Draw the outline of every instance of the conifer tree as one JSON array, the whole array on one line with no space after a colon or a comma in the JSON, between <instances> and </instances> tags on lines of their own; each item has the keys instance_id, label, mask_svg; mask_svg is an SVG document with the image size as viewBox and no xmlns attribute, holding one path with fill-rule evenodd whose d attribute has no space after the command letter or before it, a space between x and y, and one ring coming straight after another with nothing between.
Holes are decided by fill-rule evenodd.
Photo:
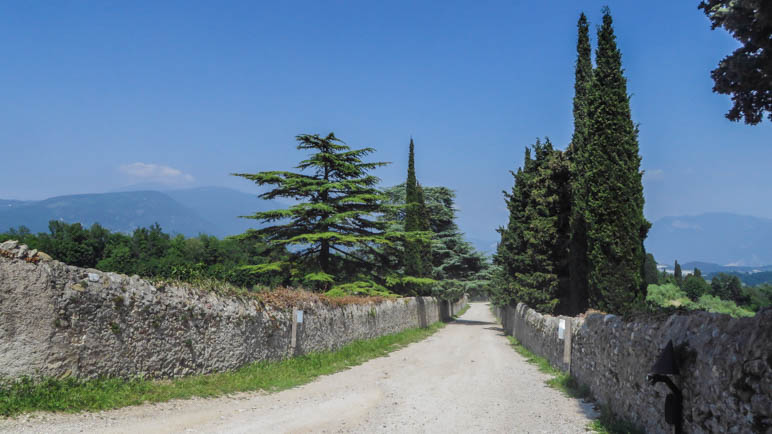
<instances>
[{"instance_id":1,"label":"conifer tree","mask_svg":"<svg viewBox=\"0 0 772 434\"><path fill-rule=\"evenodd\" d=\"M683 283L683 276L681 267L677 260L675 261L674 270L674 277L677 287L681 287Z\"/></svg>"},{"instance_id":2,"label":"conifer tree","mask_svg":"<svg viewBox=\"0 0 772 434\"><path fill-rule=\"evenodd\" d=\"M375 186L380 180L369 172L388 163L362 161L363 157L374 152L373 148L352 149L331 133L325 137L317 135L299 135L297 149L310 151L311 155L296 166L302 173L283 171L267 171L254 174L242 173L233 174L254 181L258 186L273 185L274 189L260 195L261 199L289 198L300 202L285 209L259 212L245 217L276 224L256 230L251 230L241 237L246 238L254 237L278 246L292 246L288 260L252 266L254 272L267 272L288 269L300 282L324 291L340 281L340 277L355 270L368 271L375 265L365 260L366 255L357 254L357 249L367 250L379 244L388 243L387 234L383 232L384 224L370 217L383 212L383 194Z\"/></svg>"},{"instance_id":3,"label":"conifer tree","mask_svg":"<svg viewBox=\"0 0 772 434\"><path fill-rule=\"evenodd\" d=\"M425 192L422 186L418 182L417 187L418 208L420 225L419 230L427 234L431 234L430 215L429 210L426 204ZM422 244L421 252L421 265L420 276L426 277L432 275L432 260L433 256L432 249L432 241L427 239L417 241Z\"/></svg>"},{"instance_id":4,"label":"conifer tree","mask_svg":"<svg viewBox=\"0 0 772 434\"><path fill-rule=\"evenodd\" d=\"M511 305L519 301L518 292L515 287L515 281L516 273L524 268L527 260L526 251L526 243L524 229L528 223L526 209L530 194L530 185L528 178L532 164L530 148L526 147L524 157L523 166L515 172L511 171L514 181L511 192L503 192L509 213L508 226L498 228L501 237L493 261L500 274L496 279L502 287L498 289L499 293L495 295L495 303L502 305Z\"/></svg>"},{"instance_id":5,"label":"conifer tree","mask_svg":"<svg viewBox=\"0 0 772 434\"><path fill-rule=\"evenodd\" d=\"M571 179L571 208L570 229L571 233L569 265L570 275L569 302L569 313L578 313L586 310L588 301L587 284L587 253L586 222L584 216L586 200L585 176L589 164L585 162L586 158L586 146L589 116L589 98L593 71L591 59L591 49L589 37L588 23L585 14L581 13L578 23L577 56L575 70L575 93L573 102L574 128L572 140L567 152L570 163Z\"/></svg>"},{"instance_id":6,"label":"conifer tree","mask_svg":"<svg viewBox=\"0 0 772 434\"><path fill-rule=\"evenodd\" d=\"M651 253L647 253L644 262L644 269L643 278L644 282L647 286L650 284L657 284L659 280L657 265L656 261L654 257Z\"/></svg>"},{"instance_id":7,"label":"conifer tree","mask_svg":"<svg viewBox=\"0 0 772 434\"><path fill-rule=\"evenodd\" d=\"M598 30L598 45L589 101L589 120L582 161L584 174L582 188L586 193L583 209L587 230L588 287L590 306L608 311L623 311L645 296L642 292L642 274L644 257L643 242L650 225L643 216L644 201L640 167L641 158L638 151L637 128L632 122L625 78L623 74L620 52L617 47L609 9L604 7L602 25Z\"/></svg>"},{"instance_id":8,"label":"conifer tree","mask_svg":"<svg viewBox=\"0 0 772 434\"><path fill-rule=\"evenodd\" d=\"M408 172L406 181L405 214L404 230L408 234L412 233L425 232L430 230L423 191L417 180L415 170L414 143L411 137L409 148ZM431 245L427 240L406 238L405 243L405 257L404 262L406 275L416 277L428 277L431 272Z\"/></svg>"},{"instance_id":9,"label":"conifer tree","mask_svg":"<svg viewBox=\"0 0 772 434\"><path fill-rule=\"evenodd\" d=\"M524 167L515 174L515 184L511 194L506 195L510 216L509 227L500 229L502 238L495 260L505 274L504 281L508 281L507 287L509 302L523 302L540 311L550 313L563 313L568 311L568 285L569 207L569 167L565 156L562 152L554 150L548 138L543 144L539 139L533 147L534 159L530 157L530 149L526 150Z\"/></svg>"},{"instance_id":10,"label":"conifer tree","mask_svg":"<svg viewBox=\"0 0 772 434\"><path fill-rule=\"evenodd\" d=\"M487 285L488 276L486 274L488 265L484 255L476 250L471 244L464 239L464 235L455 223L455 193L447 187L422 187L426 204L426 214L428 218L428 227L432 234L430 256L425 263L432 265L429 275L434 282L430 286L434 295L451 300L465 292L477 292ZM384 190L388 198L386 203L394 206L387 208L387 212L382 216L384 220L397 223L404 221L404 205L406 185L404 183ZM395 256L393 247L385 247L384 252L385 256ZM400 268L400 264L391 268Z\"/></svg>"}]
</instances>

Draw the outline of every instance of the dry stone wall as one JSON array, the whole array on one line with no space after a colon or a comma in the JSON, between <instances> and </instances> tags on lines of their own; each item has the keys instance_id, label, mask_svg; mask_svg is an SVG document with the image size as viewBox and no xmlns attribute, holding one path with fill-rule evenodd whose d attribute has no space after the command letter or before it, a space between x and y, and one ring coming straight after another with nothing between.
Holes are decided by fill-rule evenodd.
<instances>
[{"instance_id":1,"label":"dry stone wall","mask_svg":"<svg viewBox=\"0 0 772 434\"><path fill-rule=\"evenodd\" d=\"M673 343L681 375L673 378L683 392L683 432L700 433L772 433L772 309L763 310L751 318L732 318L726 315L703 312L695 312L626 320L614 315L590 314L583 318L557 317L540 314L521 303L516 307L494 308L507 334L512 335L533 352L548 359L555 366L570 372L580 384L588 386L596 399L615 413L652 433L672 432L672 427L665 422L664 403L669 390L663 383L652 386L645 379L661 351L670 339ZM563 341L557 337L561 318L565 325Z\"/></svg>"},{"instance_id":2,"label":"dry stone wall","mask_svg":"<svg viewBox=\"0 0 772 434\"><path fill-rule=\"evenodd\" d=\"M448 312L466 303L466 298L453 305L428 297L391 300L377 303L334 306L315 301L295 308L304 310L300 324L295 309L280 310L265 305L254 297L235 297L201 290L171 286L156 286L138 277L68 266L13 242L0 243L0 378L11 379L27 376L94 378L98 376L163 378L230 370L254 361L279 359L315 351L335 349L355 340L371 338L448 319Z\"/></svg>"}]
</instances>

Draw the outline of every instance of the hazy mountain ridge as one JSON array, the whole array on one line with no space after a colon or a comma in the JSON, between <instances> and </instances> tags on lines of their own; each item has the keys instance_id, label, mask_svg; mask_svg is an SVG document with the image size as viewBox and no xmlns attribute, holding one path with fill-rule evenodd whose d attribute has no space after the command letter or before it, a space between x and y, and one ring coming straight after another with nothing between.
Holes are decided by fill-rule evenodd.
<instances>
[{"instance_id":1,"label":"hazy mountain ridge","mask_svg":"<svg viewBox=\"0 0 772 434\"><path fill-rule=\"evenodd\" d=\"M157 223L167 232L193 236L204 233L221 237L242 233L250 227L260 227L256 220L240 219L238 215L248 215L260 210L273 209L278 205L270 201L263 201L254 196L231 189L219 187L202 187L193 189L166 191L134 191L58 196L39 201L22 201L0 200L0 232L24 225L34 232L47 232L49 220L60 220L70 223L79 222L87 227L96 222L113 231L130 232L139 227L145 227Z\"/></svg>"},{"instance_id":2,"label":"hazy mountain ridge","mask_svg":"<svg viewBox=\"0 0 772 434\"><path fill-rule=\"evenodd\" d=\"M694 216L684 216L664 217L655 221L645 242L647 251L653 254L659 263L671 264L676 260L684 264L691 262L700 262L725 266L746 267L752 269L772 264L772 219L726 213L707 213ZM734 268L733 271L741 271Z\"/></svg>"}]
</instances>

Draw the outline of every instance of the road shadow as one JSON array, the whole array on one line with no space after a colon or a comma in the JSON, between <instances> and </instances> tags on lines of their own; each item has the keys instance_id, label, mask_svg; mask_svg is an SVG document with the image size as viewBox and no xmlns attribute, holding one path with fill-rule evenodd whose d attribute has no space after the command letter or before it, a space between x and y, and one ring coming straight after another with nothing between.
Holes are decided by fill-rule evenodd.
<instances>
[{"instance_id":1,"label":"road shadow","mask_svg":"<svg viewBox=\"0 0 772 434\"><path fill-rule=\"evenodd\" d=\"M495 326L491 327L485 327L486 330L492 330L498 332L501 336L505 336L504 330L502 327L498 326Z\"/></svg>"},{"instance_id":2,"label":"road shadow","mask_svg":"<svg viewBox=\"0 0 772 434\"><path fill-rule=\"evenodd\" d=\"M453 324L470 325L489 325L494 324L496 323L485 321L466 320L462 319L455 319Z\"/></svg>"}]
</instances>

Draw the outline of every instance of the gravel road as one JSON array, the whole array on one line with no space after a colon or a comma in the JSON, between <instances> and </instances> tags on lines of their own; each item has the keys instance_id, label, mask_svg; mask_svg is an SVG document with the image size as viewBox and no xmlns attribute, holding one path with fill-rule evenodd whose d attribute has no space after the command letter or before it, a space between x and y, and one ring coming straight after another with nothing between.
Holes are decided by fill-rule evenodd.
<instances>
[{"instance_id":1,"label":"gravel road","mask_svg":"<svg viewBox=\"0 0 772 434\"><path fill-rule=\"evenodd\" d=\"M323 377L303 386L273 394L252 393L214 399L181 400L160 404L151 404L103 412L68 415L36 413L11 420L0 420L0 432L68 433L75 432L118 433L181 433L370 432L403 433L422 432L451 433L455 432L584 433L590 419L597 416L591 404L567 397L544 384L548 377L529 364L511 348L485 303L474 303L464 316L427 339L343 372Z\"/></svg>"}]
</instances>

